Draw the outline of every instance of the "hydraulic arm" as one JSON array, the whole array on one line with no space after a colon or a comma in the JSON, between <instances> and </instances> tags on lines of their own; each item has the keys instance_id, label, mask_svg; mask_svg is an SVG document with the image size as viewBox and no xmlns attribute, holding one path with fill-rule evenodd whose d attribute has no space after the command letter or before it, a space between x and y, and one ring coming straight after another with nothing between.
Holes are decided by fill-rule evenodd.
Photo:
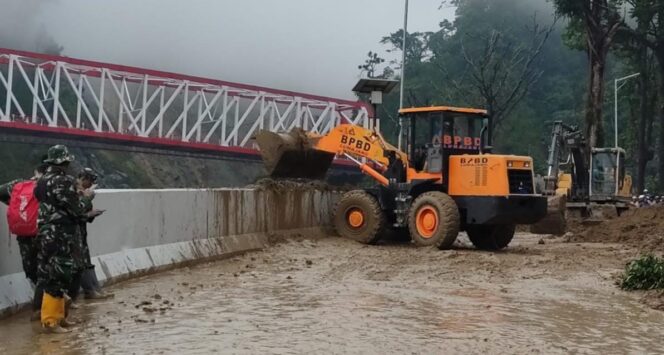
<instances>
[{"instance_id":1,"label":"hydraulic arm","mask_svg":"<svg viewBox=\"0 0 664 355\"><path fill-rule=\"evenodd\" d=\"M325 175L335 156L345 156L357 164L362 171L384 186L388 186L388 179L379 171L385 171L395 158L401 160L405 168L408 163L407 155L388 143L381 134L359 126L348 124L343 124L334 128L327 135L319 135L301 131L293 131L289 133L276 133L264 131L256 135L256 140L261 150L266 167L272 177L295 177L315 179ZM362 158L366 159L367 163L361 162Z\"/></svg>"}]
</instances>

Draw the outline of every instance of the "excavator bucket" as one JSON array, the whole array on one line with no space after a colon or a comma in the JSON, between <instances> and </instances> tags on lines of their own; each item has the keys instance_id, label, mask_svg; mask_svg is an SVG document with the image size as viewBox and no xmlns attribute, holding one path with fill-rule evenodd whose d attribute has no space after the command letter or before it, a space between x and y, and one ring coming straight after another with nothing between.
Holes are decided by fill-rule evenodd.
<instances>
[{"instance_id":1,"label":"excavator bucket","mask_svg":"<svg viewBox=\"0 0 664 355\"><path fill-rule=\"evenodd\" d=\"M262 130L254 137L258 146L267 172L273 178L281 178L324 179L333 161L334 154L315 149L312 144L312 140L305 131L299 129L295 129L287 133L278 133Z\"/></svg>"},{"instance_id":2,"label":"excavator bucket","mask_svg":"<svg viewBox=\"0 0 664 355\"><path fill-rule=\"evenodd\" d=\"M567 227L566 222L566 195L555 195L548 197L547 211L547 215L538 222L530 226L531 233L538 234L544 234L563 235L566 231Z\"/></svg>"}]
</instances>

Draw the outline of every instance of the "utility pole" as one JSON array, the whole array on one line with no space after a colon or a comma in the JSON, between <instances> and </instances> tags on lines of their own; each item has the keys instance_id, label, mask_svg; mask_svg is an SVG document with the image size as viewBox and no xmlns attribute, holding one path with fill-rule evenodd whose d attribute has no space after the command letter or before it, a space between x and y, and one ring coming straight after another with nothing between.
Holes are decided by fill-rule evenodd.
<instances>
[{"instance_id":1,"label":"utility pole","mask_svg":"<svg viewBox=\"0 0 664 355\"><path fill-rule=\"evenodd\" d=\"M404 21L403 31L402 46L402 53L400 89L400 96L399 109L403 109L404 93L404 85L405 75L406 61L407 29L408 17L409 1L405 0ZM403 120L399 114L399 131L398 144L398 148L400 151L402 147L403 127Z\"/></svg>"},{"instance_id":2,"label":"utility pole","mask_svg":"<svg viewBox=\"0 0 664 355\"><path fill-rule=\"evenodd\" d=\"M641 74L639 73L635 73L630 75L620 78L614 80L614 121L615 143L615 148L619 148L618 138L619 140L618 129L618 93L619 89L627 83L622 83L619 87L618 84L620 81L624 81L638 76Z\"/></svg>"}]
</instances>

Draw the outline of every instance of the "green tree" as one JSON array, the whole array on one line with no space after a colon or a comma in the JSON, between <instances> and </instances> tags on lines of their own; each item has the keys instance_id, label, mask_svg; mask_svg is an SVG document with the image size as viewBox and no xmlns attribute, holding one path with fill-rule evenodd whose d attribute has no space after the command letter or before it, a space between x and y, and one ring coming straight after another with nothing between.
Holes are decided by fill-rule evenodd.
<instances>
[{"instance_id":1,"label":"green tree","mask_svg":"<svg viewBox=\"0 0 664 355\"><path fill-rule=\"evenodd\" d=\"M431 32L416 32L412 33L407 33L406 40L407 45L406 54L406 63L420 63L426 60L430 56L429 41L430 37L434 34ZM383 37L380 42L382 44L391 46L386 51L389 53L401 53L403 45L403 29L401 29L396 32L392 33L388 36ZM399 61L394 61L390 64L400 65L400 58Z\"/></svg>"},{"instance_id":2,"label":"green tree","mask_svg":"<svg viewBox=\"0 0 664 355\"><path fill-rule=\"evenodd\" d=\"M556 20L551 8L549 12L553 20L546 16L543 22L538 14L542 6L524 6L522 2L511 0L456 0L448 3L457 6L456 17L453 22L443 21L439 32L431 36L429 43L432 53L431 65L438 71L437 76L444 79L432 84L443 97L459 105L480 106L486 108L493 118L492 130L505 132L502 128L507 121L517 121L512 114L543 75L541 54L545 49L550 36L556 29ZM523 109L519 114L526 114Z\"/></svg>"},{"instance_id":3,"label":"green tree","mask_svg":"<svg viewBox=\"0 0 664 355\"><path fill-rule=\"evenodd\" d=\"M658 65L659 79L658 94L661 101L664 96L664 3L657 0L626 0L631 7L630 14L637 24L636 28L623 28L624 34L633 42L633 47L641 51L641 56L644 57L650 52L654 57ZM660 103L658 145L658 190L664 191L664 104ZM650 157L644 146L649 146L654 142L648 142L645 132L641 134L642 127L639 125L639 134L643 139L643 144L639 150L640 159L646 161ZM645 174L646 168L640 161L639 166L639 180L637 184L641 190L645 185ZM644 72L641 79L644 85L648 84L643 80L648 80L648 72ZM652 124L644 122L646 133L648 127ZM642 114L652 114L649 112L642 112ZM646 70L646 68L642 68L639 70Z\"/></svg>"},{"instance_id":4,"label":"green tree","mask_svg":"<svg viewBox=\"0 0 664 355\"><path fill-rule=\"evenodd\" d=\"M569 18L570 22L568 38L574 38L582 40L588 56L589 73L585 118L585 129L586 137L591 147L603 146L604 142L603 119L602 113L605 87L604 82L607 60L615 35L623 24L623 20L619 12L619 8L623 0L552 0L559 14Z\"/></svg>"},{"instance_id":5,"label":"green tree","mask_svg":"<svg viewBox=\"0 0 664 355\"><path fill-rule=\"evenodd\" d=\"M393 73L392 69L388 66L384 67L382 73L378 74L380 64L385 62L384 58L379 57L377 53L370 51L368 53L364 63L357 67L361 70L361 74L366 74L370 78L387 78L392 77Z\"/></svg>"},{"instance_id":6,"label":"green tree","mask_svg":"<svg viewBox=\"0 0 664 355\"><path fill-rule=\"evenodd\" d=\"M461 51L466 65L464 69L468 76L469 85L460 84L456 79L450 81L458 92L480 97L483 104L493 118L491 131L500 126L512 111L523 99L533 84L538 81L543 73L537 66L537 60L554 27L542 28L534 19L530 32L530 39L524 42L516 40L497 30L493 30L485 37L481 38L482 45L476 50L468 49L461 38ZM445 72L444 67L440 66L441 71Z\"/></svg>"},{"instance_id":7,"label":"green tree","mask_svg":"<svg viewBox=\"0 0 664 355\"><path fill-rule=\"evenodd\" d=\"M456 6L455 19L441 21L440 26L435 32L422 32L420 42L410 39L406 53L410 59L406 64L407 77L405 83L404 106L450 105L488 108L489 104L478 87L473 73L483 75L489 85L502 103L514 91L520 75L535 79L520 87L515 96L520 100L513 100L499 120L494 136L495 152L533 155L538 172L543 172L550 132L547 122L561 120L571 124L583 124L586 82L582 80L588 73L586 54L565 44L570 41L565 30L571 22L567 20L554 23L556 11L552 2L545 0L454 0L444 2ZM390 141L396 141L396 122L399 94L396 90L385 97L379 116L386 119L381 122L381 130ZM386 52L400 49L402 32L397 31L382 38ZM398 75L400 63L388 63ZM516 63L512 68L508 63ZM542 41L547 34L549 39Z\"/></svg>"},{"instance_id":8,"label":"green tree","mask_svg":"<svg viewBox=\"0 0 664 355\"><path fill-rule=\"evenodd\" d=\"M648 162L653 159L654 153L650 148L653 144L653 129L655 106L657 98L657 91L653 89L657 86L654 65L656 61L652 51L641 38L646 36L651 27L652 13L642 11L638 7L638 0L628 1L632 7L630 14L632 26L624 25L615 37L617 56L622 60L624 65L631 72L639 72L636 93L627 97L630 109L631 120L625 129L627 136L620 145L627 148L628 156L634 156L636 177L635 182L636 191L642 192L645 187Z\"/></svg>"}]
</instances>

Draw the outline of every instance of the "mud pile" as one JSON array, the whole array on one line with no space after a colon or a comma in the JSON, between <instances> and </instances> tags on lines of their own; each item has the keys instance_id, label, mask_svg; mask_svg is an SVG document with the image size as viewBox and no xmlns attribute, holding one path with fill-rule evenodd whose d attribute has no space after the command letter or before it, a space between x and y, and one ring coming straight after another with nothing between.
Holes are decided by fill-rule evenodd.
<instances>
[{"instance_id":1,"label":"mud pile","mask_svg":"<svg viewBox=\"0 0 664 355\"><path fill-rule=\"evenodd\" d=\"M653 291L647 291L642 300L642 302L652 308L657 310L664 311L664 290L657 290Z\"/></svg>"},{"instance_id":2,"label":"mud pile","mask_svg":"<svg viewBox=\"0 0 664 355\"><path fill-rule=\"evenodd\" d=\"M571 229L573 234L570 238L570 241L577 242L592 242L621 243L635 247L644 252L664 253L664 207L652 207L648 208L633 209L626 212L617 218L605 221L599 224L590 226L574 225Z\"/></svg>"}]
</instances>

